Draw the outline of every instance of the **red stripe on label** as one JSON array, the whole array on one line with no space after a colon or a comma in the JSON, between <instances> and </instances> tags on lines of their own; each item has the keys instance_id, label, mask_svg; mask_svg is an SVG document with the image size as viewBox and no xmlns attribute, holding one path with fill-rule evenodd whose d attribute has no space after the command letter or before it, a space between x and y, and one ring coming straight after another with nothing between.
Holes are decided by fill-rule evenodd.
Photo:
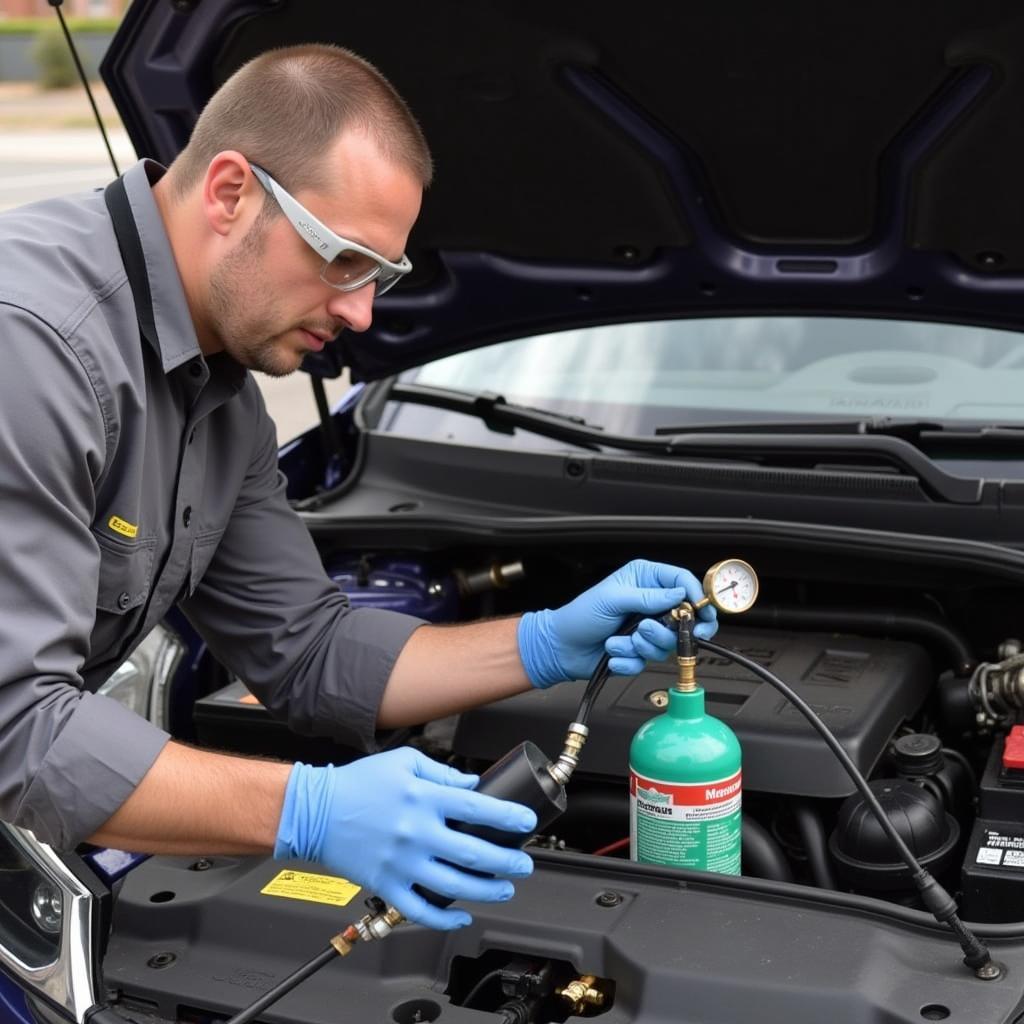
<instances>
[{"instance_id":1,"label":"red stripe on label","mask_svg":"<svg viewBox=\"0 0 1024 1024\"><path fill-rule=\"evenodd\" d=\"M653 780L631 773L630 782L630 796L638 797L638 789L650 791L669 798L666 802L674 805L697 806L717 803L731 799L741 793L742 773L738 772L729 778L697 784L678 784Z\"/></svg>"}]
</instances>

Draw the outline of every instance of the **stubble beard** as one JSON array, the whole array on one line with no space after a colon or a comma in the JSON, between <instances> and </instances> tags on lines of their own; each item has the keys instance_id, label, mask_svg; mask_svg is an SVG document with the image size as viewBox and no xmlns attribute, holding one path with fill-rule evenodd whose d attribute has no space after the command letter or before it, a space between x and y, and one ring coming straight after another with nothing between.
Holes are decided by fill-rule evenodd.
<instances>
[{"instance_id":1,"label":"stubble beard","mask_svg":"<svg viewBox=\"0 0 1024 1024\"><path fill-rule=\"evenodd\" d=\"M301 362L301 354L283 342L282 335L289 329L283 324L275 324L273 288L263 271L262 262L266 232L270 219L261 215L249 230L238 246L211 272L208 289L210 316L224 351L244 367L275 377L283 377L295 371Z\"/></svg>"}]
</instances>

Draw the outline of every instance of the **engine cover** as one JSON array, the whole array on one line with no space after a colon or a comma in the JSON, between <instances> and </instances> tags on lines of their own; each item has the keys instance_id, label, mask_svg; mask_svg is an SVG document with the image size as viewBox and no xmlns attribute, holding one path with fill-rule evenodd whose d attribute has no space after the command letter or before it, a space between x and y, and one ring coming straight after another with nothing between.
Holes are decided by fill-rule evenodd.
<instances>
[{"instance_id":1,"label":"engine cover","mask_svg":"<svg viewBox=\"0 0 1024 1024\"><path fill-rule=\"evenodd\" d=\"M758 661L795 689L821 717L862 772L870 773L900 723L920 708L934 680L931 662L925 650L915 644L853 636L726 627L722 628L715 641ZM744 788L758 792L827 798L847 797L855 788L838 761L805 719L780 693L731 661L701 652L696 678L706 692L707 712L726 722L736 733L742 746ZM531 739L553 758L560 751L566 728L575 716L584 683L569 683L512 697L462 714L454 739L455 754L491 763L523 739ZM581 755L580 773L625 779L631 739L642 723L659 712L654 700L675 682L675 664L655 664L636 677L611 677L600 694L590 720L590 738Z\"/></svg>"}]
</instances>

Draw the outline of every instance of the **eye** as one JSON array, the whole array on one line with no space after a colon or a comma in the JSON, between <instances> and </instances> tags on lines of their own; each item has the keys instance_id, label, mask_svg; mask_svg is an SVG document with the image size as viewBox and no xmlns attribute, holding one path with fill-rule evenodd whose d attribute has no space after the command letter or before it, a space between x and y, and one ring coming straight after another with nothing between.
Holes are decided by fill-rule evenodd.
<instances>
[{"instance_id":1,"label":"eye","mask_svg":"<svg viewBox=\"0 0 1024 1024\"><path fill-rule=\"evenodd\" d=\"M378 265L372 258L353 250L341 250L325 269L325 277L331 284L344 284L363 279L367 279L377 271Z\"/></svg>"}]
</instances>

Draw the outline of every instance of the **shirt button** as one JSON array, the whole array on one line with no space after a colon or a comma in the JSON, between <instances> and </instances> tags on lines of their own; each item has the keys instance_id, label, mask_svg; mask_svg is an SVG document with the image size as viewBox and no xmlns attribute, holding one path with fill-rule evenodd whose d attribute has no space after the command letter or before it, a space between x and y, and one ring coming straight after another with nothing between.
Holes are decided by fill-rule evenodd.
<instances>
[{"instance_id":1,"label":"shirt button","mask_svg":"<svg viewBox=\"0 0 1024 1024\"><path fill-rule=\"evenodd\" d=\"M182 521L185 528L189 528L192 516L192 511L191 506L186 506L182 515Z\"/></svg>"},{"instance_id":2,"label":"shirt button","mask_svg":"<svg viewBox=\"0 0 1024 1024\"><path fill-rule=\"evenodd\" d=\"M117 605L122 611L127 609L132 601L128 592L121 592L117 599Z\"/></svg>"},{"instance_id":3,"label":"shirt button","mask_svg":"<svg viewBox=\"0 0 1024 1024\"><path fill-rule=\"evenodd\" d=\"M192 376L197 378L201 376L203 372L202 362L197 359L192 361L189 367L189 372Z\"/></svg>"}]
</instances>

